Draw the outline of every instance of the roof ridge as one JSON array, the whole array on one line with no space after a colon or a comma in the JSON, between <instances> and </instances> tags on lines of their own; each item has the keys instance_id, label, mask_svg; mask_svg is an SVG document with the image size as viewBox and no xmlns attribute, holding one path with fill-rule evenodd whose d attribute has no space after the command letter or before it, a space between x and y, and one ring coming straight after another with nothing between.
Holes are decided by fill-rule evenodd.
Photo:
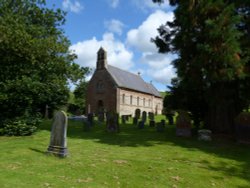
<instances>
[{"instance_id":1,"label":"roof ridge","mask_svg":"<svg viewBox=\"0 0 250 188\"><path fill-rule=\"evenodd\" d=\"M126 70L119 68L115 66L109 65L108 63L108 66L115 68L128 73L136 76L142 79L143 80L138 74L130 72ZM145 82L145 81L144 80L144 82Z\"/></svg>"}]
</instances>

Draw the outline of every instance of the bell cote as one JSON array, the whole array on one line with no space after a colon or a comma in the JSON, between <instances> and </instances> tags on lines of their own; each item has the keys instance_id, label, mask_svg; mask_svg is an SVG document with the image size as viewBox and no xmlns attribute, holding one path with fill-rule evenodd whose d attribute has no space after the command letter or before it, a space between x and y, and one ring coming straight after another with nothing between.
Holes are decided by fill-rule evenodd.
<instances>
[{"instance_id":1,"label":"bell cote","mask_svg":"<svg viewBox=\"0 0 250 188\"><path fill-rule=\"evenodd\" d=\"M99 70L106 69L107 67L107 53L102 47L98 50L97 55L97 60L96 69Z\"/></svg>"}]
</instances>

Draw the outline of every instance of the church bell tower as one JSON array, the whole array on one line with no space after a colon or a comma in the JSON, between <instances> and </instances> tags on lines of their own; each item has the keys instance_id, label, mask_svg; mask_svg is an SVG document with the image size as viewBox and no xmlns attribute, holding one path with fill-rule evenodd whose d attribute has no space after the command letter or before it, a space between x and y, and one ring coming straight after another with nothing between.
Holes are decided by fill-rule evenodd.
<instances>
[{"instance_id":1,"label":"church bell tower","mask_svg":"<svg viewBox=\"0 0 250 188\"><path fill-rule=\"evenodd\" d=\"M97 55L97 60L96 69L99 70L106 69L107 67L107 53L102 47L98 50Z\"/></svg>"}]
</instances>

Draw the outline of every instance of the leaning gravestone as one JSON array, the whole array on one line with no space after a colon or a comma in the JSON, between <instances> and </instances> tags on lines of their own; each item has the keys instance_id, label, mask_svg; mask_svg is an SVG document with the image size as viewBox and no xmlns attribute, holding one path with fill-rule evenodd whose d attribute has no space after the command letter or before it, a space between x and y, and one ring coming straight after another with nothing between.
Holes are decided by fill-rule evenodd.
<instances>
[{"instance_id":1,"label":"leaning gravestone","mask_svg":"<svg viewBox=\"0 0 250 188\"><path fill-rule=\"evenodd\" d=\"M178 136L187 137L191 137L191 120L188 113L185 111L180 111L179 110L178 115L176 119L176 135Z\"/></svg>"},{"instance_id":2,"label":"leaning gravestone","mask_svg":"<svg viewBox=\"0 0 250 188\"><path fill-rule=\"evenodd\" d=\"M50 153L60 157L65 157L68 155L67 142L67 128L68 122L66 113L63 111L59 111L55 114L52 126L52 128L50 140L50 144L48 148L48 153Z\"/></svg>"}]
</instances>

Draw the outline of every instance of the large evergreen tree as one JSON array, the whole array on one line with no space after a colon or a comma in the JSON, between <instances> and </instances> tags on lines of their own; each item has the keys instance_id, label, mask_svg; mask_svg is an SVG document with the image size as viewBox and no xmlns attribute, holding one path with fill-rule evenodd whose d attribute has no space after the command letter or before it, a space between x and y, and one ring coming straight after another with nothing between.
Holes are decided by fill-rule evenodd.
<instances>
[{"instance_id":1,"label":"large evergreen tree","mask_svg":"<svg viewBox=\"0 0 250 188\"><path fill-rule=\"evenodd\" d=\"M70 43L61 27L65 22L65 13L59 9L58 10L46 8L44 0L1 0L0 5L0 57L1 61L0 66L0 119L12 118L23 115L28 113L43 112L48 104L51 110L66 103L69 91L68 86L68 80L75 81L83 77L87 70L86 68L81 68L73 62L77 56L69 51Z\"/></svg>"},{"instance_id":2,"label":"large evergreen tree","mask_svg":"<svg viewBox=\"0 0 250 188\"><path fill-rule=\"evenodd\" d=\"M234 131L234 117L241 111L249 106L249 90L247 85L249 84L249 42L244 42L249 40L249 14L246 19L246 15L250 13L246 11L240 15L239 10L243 11L243 8L247 8L248 3L242 3L236 4L236 1L222 0L173 0L169 2L177 8L174 10L175 18L173 22L169 22L159 28L159 36L153 40L158 47L160 52L170 52L175 53L179 56L173 63L177 70L177 83L172 91L174 96L180 100L184 98L184 103L181 104L188 110L198 119L204 120L206 126L216 132L231 133ZM155 2L164 2L161 0L152 0ZM240 26L244 26L244 29L239 29Z\"/></svg>"}]
</instances>

